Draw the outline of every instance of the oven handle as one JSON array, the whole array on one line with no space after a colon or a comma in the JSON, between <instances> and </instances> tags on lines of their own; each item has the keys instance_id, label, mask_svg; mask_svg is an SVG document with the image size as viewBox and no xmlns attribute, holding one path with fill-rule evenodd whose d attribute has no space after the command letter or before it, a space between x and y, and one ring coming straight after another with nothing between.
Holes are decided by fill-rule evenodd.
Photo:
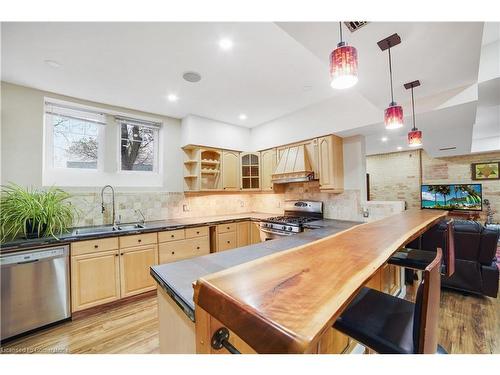
<instances>
[{"instance_id":1,"label":"oven handle","mask_svg":"<svg viewBox=\"0 0 500 375\"><path fill-rule=\"evenodd\" d=\"M289 236L294 234L296 233L290 232L282 232L274 231L266 229L263 229L261 226L260 230L265 233L280 235L285 236Z\"/></svg>"}]
</instances>

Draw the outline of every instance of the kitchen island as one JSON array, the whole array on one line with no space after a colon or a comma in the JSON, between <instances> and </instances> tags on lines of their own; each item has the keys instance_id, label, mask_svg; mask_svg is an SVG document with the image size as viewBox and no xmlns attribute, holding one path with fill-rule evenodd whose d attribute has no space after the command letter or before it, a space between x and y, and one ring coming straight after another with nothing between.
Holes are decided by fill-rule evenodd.
<instances>
[{"instance_id":1,"label":"kitchen island","mask_svg":"<svg viewBox=\"0 0 500 375\"><path fill-rule=\"evenodd\" d=\"M257 260L292 250L298 247L310 245L317 241L348 230L363 223L357 222L325 219L308 223L305 227L306 231L299 234L223 252L198 257L173 263L163 264L151 267L151 274L158 283L159 316L160 324L160 353L196 353L195 325L198 321L199 313L195 306L193 285L196 281L209 275ZM401 271L392 266L386 266L371 280L369 285L392 294L397 294L401 289ZM345 350L349 343L347 338L336 331L332 329L328 338L324 339L320 352L329 353L339 353ZM230 340L238 338L234 334ZM239 347L245 344L239 341Z\"/></svg>"},{"instance_id":2,"label":"kitchen island","mask_svg":"<svg viewBox=\"0 0 500 375\"><path fill-rule=\"evenodd\" d=\"M210 347L212 335L222 326L228 329L234 337L234 344L241 352L274 353L317 353L322 338L331 332L333 323L356 294L385 264L394 252L417 237L448 214L443 211L410 210L377 221L359 225L316 241L274 254L200 278L196 281L194 294L196 317L196 353L215 353L223 351Z\"/></svg>"}]
</instances>

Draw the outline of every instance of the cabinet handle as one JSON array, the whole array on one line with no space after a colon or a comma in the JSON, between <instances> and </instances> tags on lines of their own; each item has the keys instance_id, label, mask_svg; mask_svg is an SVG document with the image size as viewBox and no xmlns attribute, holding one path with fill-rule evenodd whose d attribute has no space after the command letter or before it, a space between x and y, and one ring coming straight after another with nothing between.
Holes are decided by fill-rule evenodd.
<instances>
[{"instance_id":1,"label":"cabinet handle","mask_svg":"<svg viewBox=\"0 0 500 375\"><path fill-rule=\"evenodd\" d=\"M121 253L119 254L123 256L124 254L125 253Z\"/></svg>"},{"instance_id":2,"label":"cabinet handle","mask_svg":"<svg viewBox=\"0 0 500 375\"><path fill-rule=\"evenodd\" d=\"M201 232L197 231L196 234L199 234Z\"/></svg>"},{"instance_id":3,"label":"cabinet handle","mask_svg":"<svg viewBox=\"0 0 500 375\"><path fill-rule=\"evenodd\" d=\"M197 246L197 250L201 249L199 248L201 247Z\"/></svg>"},{"instance_id":4,"label":"cabinet handle","mask_svg":"<svg viewBox=\"0 0 500 375\"><path fill-rule=\"evenodd\" d=\"M117 258L119 254L117 253L115 255Z\"/></svg>"},{"instance_id":5,"label":"cabinet handle","mask_svg":"<svg viewBox=\"0 0 500 375\"><path fill-rule=\"evenodd\" d=\"M172 234L171 237L172 238L174 238L176 236Z\"/></svg>"},{"instance_id":6,"label":"cabinet handle","mask_svg":"<svg viewBox=\"0 0 500 375\"><path fill-rule=\"evenodd\" d=\"M139 244L142 240L140 239L138 239Z\"/></svg>"},{"instance_id":7,"label":"cabinet handle","mask_svg":"<svg viewBox=\"0 0 500 375\"><path fill-rule=\"evenodd\" d=\"M95 246L94 244L94 248L97 249L98 247L97 243Z\"/></svg>"},{"instance_id":8,"label":"cabinet handle","mask_svg":"<svg viewBox=\"0 0 500 375\"><path fill-rule=\"evenodd\" d=\"M175 251L172 251L171 254L174 255L175 253Z\"/></svg>"},{"instance_id":9,"label":"cabinet handle","mask_svg":"<svg viewBox=\"0 0 500 375\"><path fill-rule=\"evenodd\" d=\"M228 239L227 243L230 244L230 241Z\"/></svg>"},{"instance_id":10,"label":"cabinet handle","mask_svg":"<svg viewBox=\"0 0 500 375\"><path fill-rule=\"evenodd\" d=\"M227 227L228 231L230 228L231 227Z\"/></svg>"}]
</instances>

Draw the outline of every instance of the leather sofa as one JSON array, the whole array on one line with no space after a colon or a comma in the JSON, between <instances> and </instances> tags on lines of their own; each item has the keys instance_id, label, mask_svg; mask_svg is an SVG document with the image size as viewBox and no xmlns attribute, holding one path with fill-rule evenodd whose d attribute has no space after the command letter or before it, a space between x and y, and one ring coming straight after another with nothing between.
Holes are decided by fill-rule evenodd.
<instances>
[{"instance_id":1,"label":"leather sofa","mask_svg":"<svg viewBox=\"0 0 500 375\"><path fill-rule=\"evenodd\" d=\"M500 233L499 229L487 228L476 221L454 220L455 244L455 273L450 277L442 276L442 287L494 297L498 296L499 280L499 270L496 264L496 252ZM444 249L444 232L446 228L446 221L442 221L424 233L421 237L411 243L406 247L431 251L435 251L438 246Z\"/></svg>"}]
</instances>

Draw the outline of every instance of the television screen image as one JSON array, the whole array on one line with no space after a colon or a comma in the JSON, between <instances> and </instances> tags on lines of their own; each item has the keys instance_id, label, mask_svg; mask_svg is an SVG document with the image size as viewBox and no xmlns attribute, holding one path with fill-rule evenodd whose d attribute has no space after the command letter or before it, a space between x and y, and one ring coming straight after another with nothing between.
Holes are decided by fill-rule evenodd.
<instances>
[{"instance_id":1,"label":"television screen image","mask_svg":"<svg viewBox=\"0 0 500 375\"><path fill-rule=\"evenodd\" d=\"M447 184L445 185L421 185L421 208L426 209L462 210L467 210L482 211L482 184Z\"/></svg>"}]
</instances>

